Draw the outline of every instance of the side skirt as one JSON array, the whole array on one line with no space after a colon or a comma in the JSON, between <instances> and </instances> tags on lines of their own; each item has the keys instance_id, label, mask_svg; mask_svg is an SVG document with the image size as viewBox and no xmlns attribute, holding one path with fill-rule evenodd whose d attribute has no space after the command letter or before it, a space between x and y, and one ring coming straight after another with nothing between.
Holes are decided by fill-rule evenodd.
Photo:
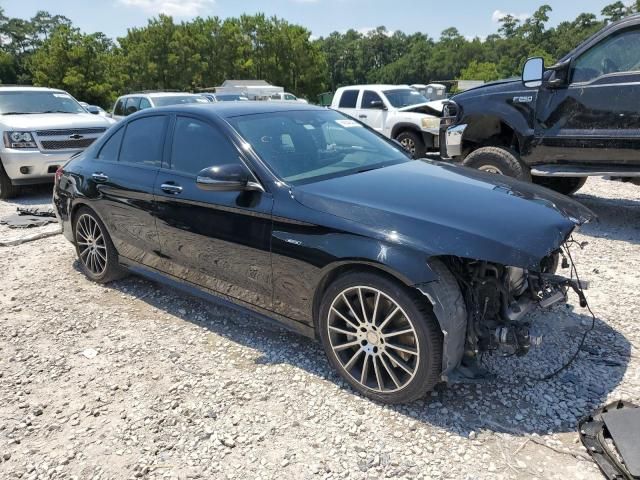
<instances>
[{"instance_id":1,"label":"side skirt","mask_svg":"<svg viewBox=\"0 0 640 480\"><path fill-rule=\"evenodd\" d=\"M138 264L124 257L119 256L119 263L133 273L146 278L152 281L169 286L189 295L230 308L242 313L248 313L262 320L302 335L312 338L316 338L314 329L302 323L268 310L263 309L251 304L190 283L178 278L152 268Z\"/></svg>"}]
</instances>

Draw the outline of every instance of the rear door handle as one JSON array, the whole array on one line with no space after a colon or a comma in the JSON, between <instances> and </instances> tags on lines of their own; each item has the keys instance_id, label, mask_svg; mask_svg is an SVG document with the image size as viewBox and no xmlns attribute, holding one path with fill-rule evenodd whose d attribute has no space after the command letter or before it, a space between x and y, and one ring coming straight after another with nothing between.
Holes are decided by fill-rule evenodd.
<instances>
[{"instance_id":1,"label":"rear door handle","mask_svg":"<svg viewBox=\"0 0 640 480\"><path fill-rule=\"evenodd\" d=\"M109 180L109 177L103 173L101 172L96 172L91 175L92 179L96 181L97 182L105 182Z\"/></svg>"},{"instance_id":2,"label":"rear door handle","mask_svg":"<svg viewBox=\"0 0 640 480\"><path fill-rule=\"evenodd\" d=\"M161 188L164 192L174 194L179 194L183 191L181 186L170 183L162 183Z\"/></svg>"}]
</instances>

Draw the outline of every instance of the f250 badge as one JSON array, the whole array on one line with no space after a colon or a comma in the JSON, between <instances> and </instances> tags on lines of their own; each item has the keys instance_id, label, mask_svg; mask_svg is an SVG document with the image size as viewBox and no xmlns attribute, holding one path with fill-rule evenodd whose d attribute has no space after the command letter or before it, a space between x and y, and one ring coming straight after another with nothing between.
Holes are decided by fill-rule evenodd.
<instances>
[{"instance_id":1,"label":"f250 badge","mask_svg":"<svg viewBox=\"0 0 640 480\"><path fill-rule=\"evenodd\" d=\"M516 103L531 103L533 100L533 96L514 96L513 98L513 102Z\"/></svg>"}]
</instances>

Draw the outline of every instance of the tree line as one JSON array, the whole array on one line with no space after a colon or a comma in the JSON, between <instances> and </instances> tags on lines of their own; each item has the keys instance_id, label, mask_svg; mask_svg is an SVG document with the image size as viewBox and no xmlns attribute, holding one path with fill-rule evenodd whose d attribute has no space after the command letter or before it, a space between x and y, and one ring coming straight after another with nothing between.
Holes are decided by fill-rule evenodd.
<instances>
[{"instance_id":1,"label":"tree line","mask_svg":"<svg viewBox=\"0 0 640 480\"><path fill-rule=\"evenodd\" d=\"M467 79L488 81L518 75L526 57L540 55L551 64L608 23L640 11L640 0L630 5L618 1L603 8L599 16L593 13L581 13L575 20L562 22L555 27L547 27L552 8L545 4L524 21L508 14L500 19L497 32L485 38L466 39L455 27L445 29L437 40L424 33L406 34L400 31L391 32L382 26L367 32L352 30L332 33L326 37L314 38L309 30L280 18L260 14L221 19L217 17L199 18L178 23L171 17L163 15L150 19L145 27L129 29L126 35L114 40L101 33L84 33L66 17L41 11L30 19L10 18L0 9L0 82L4 84L29 84L62 88L81 100L108 108L120 94L140 90L192 90L219 85L226 79L263 79L314 102L319 93L344 85L360 83L427 83L440 80Z\"/></svg>"}]
</instances>

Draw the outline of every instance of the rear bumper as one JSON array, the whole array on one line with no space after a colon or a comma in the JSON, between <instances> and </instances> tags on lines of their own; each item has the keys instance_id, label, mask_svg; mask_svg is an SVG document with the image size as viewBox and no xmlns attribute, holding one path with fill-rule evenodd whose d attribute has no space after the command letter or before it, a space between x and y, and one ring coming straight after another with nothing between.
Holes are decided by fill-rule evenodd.
<instances>
[{"instance_id":1,"label":"rear bumper","mask_svg":"<svg viewBox=\"0 0 640 480\"><path fill-rule=\"evenodd\" d=\"M4 168L13 185L22 185L52 182L57 168L65 164L76 151L68 151L57 153L43 153L37 150L28 150L4 149L0 154L0 159Z\"/></svg>"}]
</instances>

